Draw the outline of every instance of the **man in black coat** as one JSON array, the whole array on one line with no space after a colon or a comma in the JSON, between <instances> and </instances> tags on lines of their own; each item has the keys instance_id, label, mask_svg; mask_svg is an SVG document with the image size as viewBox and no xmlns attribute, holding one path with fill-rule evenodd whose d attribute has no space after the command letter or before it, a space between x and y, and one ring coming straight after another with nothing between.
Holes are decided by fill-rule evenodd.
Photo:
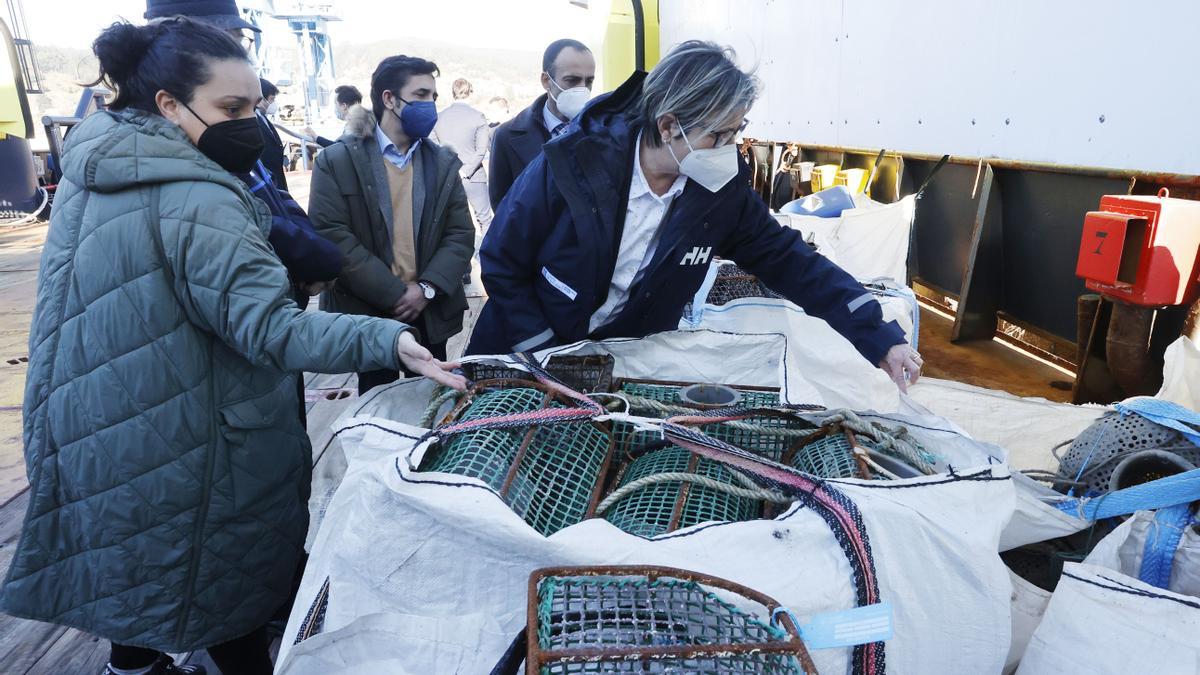
<instances>
[{"instance_id":1,"label":"man in black coat","mask_svg":"<svg viewBox=\"0 0 1200 675\"><path fill-rule=\"evenodd\" d=\"M596 67L594 56L584 44L572 39L560 39L550 44L544 52L541 82L546 92L513 119L499 126L494 134L488 171L488 188L491 205L496 208L525 167L541 153L542 145L565 130L569 122L579 111L593 85Z\"/></svg>"},{"instance_id":2,"label":"man in black coat","mask_svg":"<svg viewBox=\"0 0 1200 675\"><path fill-rule=\"evenodd\" d=\"M270 179L277 189L288 192L284 171L287 164L282 140L268 116L276 114L278 107L276 100L279 90L273 83L260 78L263 98L255 112L265 143L263 152L259 159L270 175Z\"/></svg>"}]
</instances>

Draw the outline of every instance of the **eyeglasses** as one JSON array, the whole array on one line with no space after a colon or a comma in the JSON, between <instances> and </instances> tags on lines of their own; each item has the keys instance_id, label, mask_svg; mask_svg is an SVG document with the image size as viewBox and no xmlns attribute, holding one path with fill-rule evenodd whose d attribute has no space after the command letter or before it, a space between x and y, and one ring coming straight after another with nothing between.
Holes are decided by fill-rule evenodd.
<instances>
[{"instance_id":1,"label":"eyeglasses","mask_svg":"<svg viewBox=\"0 0 1200 675\"><path fill-rule=\"evenodd\" d=\"M733 141L737 135L743 132L750 122L749 118L743 118L742 122L735 128L731 128L709 132L709 135L713 136L714 140L714 147L721 147Z\"/></svg>"}]
</instances>

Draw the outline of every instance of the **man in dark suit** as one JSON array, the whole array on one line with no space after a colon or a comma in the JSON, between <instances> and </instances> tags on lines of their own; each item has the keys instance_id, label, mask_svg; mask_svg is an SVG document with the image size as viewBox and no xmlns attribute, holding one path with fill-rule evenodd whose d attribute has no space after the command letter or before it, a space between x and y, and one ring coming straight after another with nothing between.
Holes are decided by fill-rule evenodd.
<instances>
[{"instance_id":1,"label":"man in dark suit","mask_svg":"<svg viewBox=\"0 0 1200 675\"><path fill-rule=\"evenodd\" d=\"M286 159L282 140L268 116L276 114L278 107L276 100L279 90L273 83L260 78L263 98L255 112L265 143L263 152L260 158L261 163L269 173L269 177L276 188L284 192L288 190L284 172L286 163Z\"/></svg>"},{"instance_id":2,"label":"man in dark suit","mask_svg":"<svg viewBox=\"0 0 1200 675\"><path fill-rule=\"evenodd\" d=\"M582 43L569 39L560 39L550 44L544 52L541 82L546 92L510 121L498 126L494 135L488 172L488 191L493 209L497 207L519 175L530 162L541 153L542 145L556 135L561 134L586 101L594 82L596 65L591 51Z\"/></svg>"}]
</instances>

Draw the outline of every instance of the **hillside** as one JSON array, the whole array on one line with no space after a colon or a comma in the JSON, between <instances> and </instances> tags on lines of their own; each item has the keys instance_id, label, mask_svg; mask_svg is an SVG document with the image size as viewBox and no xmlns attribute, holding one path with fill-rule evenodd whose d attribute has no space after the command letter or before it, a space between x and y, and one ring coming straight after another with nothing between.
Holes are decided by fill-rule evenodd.
<instances>
[{"instance_id":1,"label":"hillside","mask_svg":"<svg viewBox=\"0 0 1200 675\"><path fill-rule=\"evenodd\" d=\"M505 97L510 103L510 112L514 114L543 92L537 79L540 72L540 45L531 51L518 49L504 50L463 47L433 40L404 39L362 44L336 45L334 54L338 83L354 84L366 95L369 90L370 76L378 62L387 56L401 53L421 56L437 63L441 73L439 83L440 105L447 105L451 99L450 86L455 78L464 77L473 82L475 94L470 102L492 114L486 103L494 96ZM38 45L37 52L45 94L31 96L35 125L39 127L35 147L45 147L39 120L44 115L72 115L78 102L82 83L95 80L99 67L90 50ZM292 97L290 88L284 88L283 102Z\"/></svg>"}]
</instances>

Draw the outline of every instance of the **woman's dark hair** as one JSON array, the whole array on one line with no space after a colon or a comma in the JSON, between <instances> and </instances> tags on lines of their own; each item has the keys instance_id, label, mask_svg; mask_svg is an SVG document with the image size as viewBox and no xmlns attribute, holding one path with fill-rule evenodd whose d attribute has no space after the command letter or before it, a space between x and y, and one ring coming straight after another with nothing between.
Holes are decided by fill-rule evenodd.
<instances>
[{"instance_id":1,"label":"woman's dark hair","mask_svg":"<svg viewBox=\"0 0 1200 675\"><path fill-rule=\"evenodd\" d=\"M121 22L115 23L103 31L91 46L100 64L100 76L94 84L105 82L118 93L108 107L118 110L132 107L143 111L157 114L156 93L163 89L187 103L191 102L194 89L207 81L210 75L209 61L227 59L249 60L243 48L226 32L208 24L182 17L174 17L142 26Z\"/></svg>"},{"instance_id":2,"label":"woman's dark hair","mask_svg":"<svg viewBox=\"0 0 1200 675\"><path fill-rule=\"evenodd\" d=\"M337 103L349 106L362 103L363 98L361 93L354 85L341 85L335 88L336 99Z\"/></svg>"},{"instance_id":3,"label":"woman's dark hair","mask_svg":"<svg viewBox=\"0 0 1200 675\"><path fill-rule=\"evenodd\" d=\"M385 110L382 98L383 91L391 91L397 97L412 75L432 75L436 77L440 74L435 63L422 58L403 55L387 57L378 65L372 76L371 89L370 93L373 111L377 121L381 121Z\"/></svg>"},{"instance_id":4,"label":"woman's dark hair","mask_svg":"<svg viewBox=\"0 0 1200 675\"><path fill-rule=\"evenodd\" d=\"M263 78L260 78L260 85L262 96L265 99L278 95L279 91L278 87L269 81Z\"/></svg>"}]
</instances>

